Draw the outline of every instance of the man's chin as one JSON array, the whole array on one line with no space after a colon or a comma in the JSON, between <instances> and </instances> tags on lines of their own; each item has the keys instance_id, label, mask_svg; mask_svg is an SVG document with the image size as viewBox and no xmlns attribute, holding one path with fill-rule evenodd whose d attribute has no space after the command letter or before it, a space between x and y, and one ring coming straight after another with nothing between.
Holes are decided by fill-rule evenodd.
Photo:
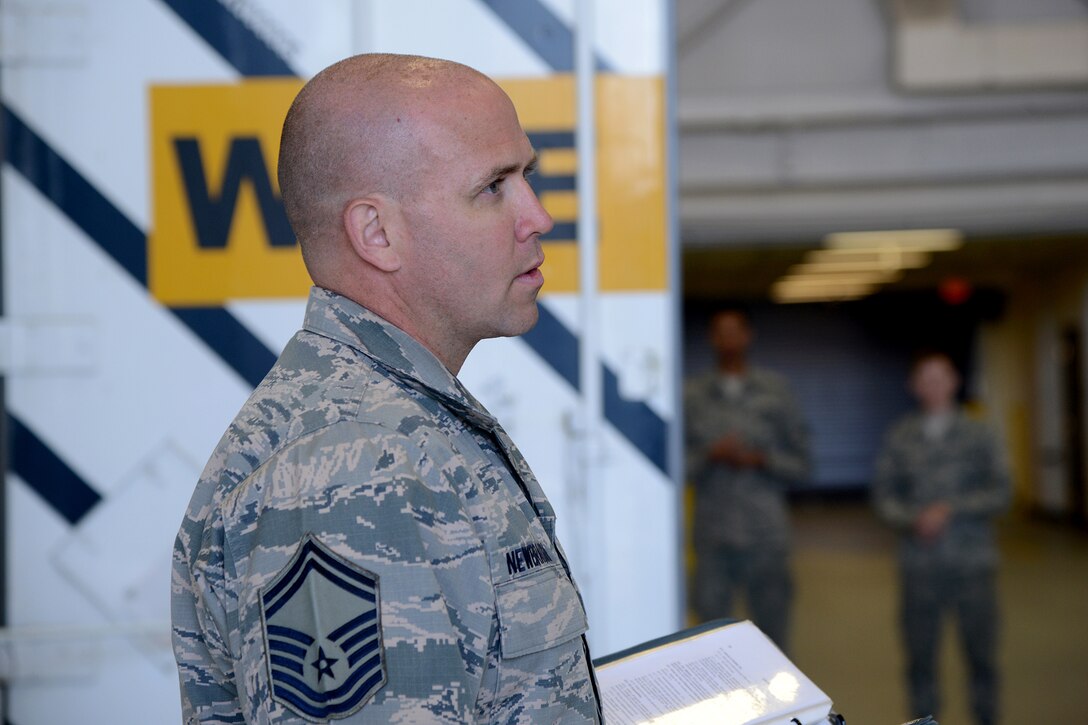
<instances>
[{"instance_id":1,"label":"man's chin","mask_svg":"<svg viewBox=\"0 0 1088 725\"><path fill-rule=\"evenodd\" d=\"M530 309L526 313L523 319L518 326L518 330L511 336L517 336L525 334L534 328L538 322L540 315L538 305L534 302Z\"/></svg>"},{"instance_id":2,"label":"man's chin","mask_svg":"<svg viewBox=\"0 0 1088 725\"><path fill-rule=\"evenodd\" d=\"M524 334L533 329L539 320L540 314L538 305L534 299L531 305L514 317L508 320L502 331L495 335L497 337L516 337Z\"/></svg>"}]
</instances>

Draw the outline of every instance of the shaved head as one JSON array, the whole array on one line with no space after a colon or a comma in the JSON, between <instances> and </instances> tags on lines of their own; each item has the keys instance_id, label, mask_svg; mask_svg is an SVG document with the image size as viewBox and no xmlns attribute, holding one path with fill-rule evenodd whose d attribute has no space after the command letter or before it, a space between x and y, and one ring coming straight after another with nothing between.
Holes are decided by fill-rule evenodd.
<instances>
[{"instance_id":1,"label":"shaved head","mask_svg":"<svg viewBox=\"0 0 1088 725\"><path fill-rule=\"evenodd\" d=\"M498 87L489 78L471 68L449 61L417 56L386 54L366 54L350 57L323 70L305 85L293 102L283 125L278 166L278 179L286 213L300 245L306 266L315 282L319 284L339 262L337 251L344 238L339 216L350 199L379 193L399 200L411 196L420 167L427 163L428 148L421 141L421 131L436 118L450 97L479 86Z\"/></svg>"},{"instance_id":2,"label":"shaved head","mask_svg":"<svg viewBox=\"0 0 1088 725\"><path fill-rule=\"evenodd\" d=\"M369 54L350 57L320 72L300 90L285 119L279 157L279 182L286 212L298 240L313 284L340 294L371 310L427 346L454 373L474 345L483 338L524 333L537 320L536 298L543 283L541 238L553 225L529 181L538 159L510 98L494 81L467 66L444 60L392 54Z\"/></svg>"}]
</instances>

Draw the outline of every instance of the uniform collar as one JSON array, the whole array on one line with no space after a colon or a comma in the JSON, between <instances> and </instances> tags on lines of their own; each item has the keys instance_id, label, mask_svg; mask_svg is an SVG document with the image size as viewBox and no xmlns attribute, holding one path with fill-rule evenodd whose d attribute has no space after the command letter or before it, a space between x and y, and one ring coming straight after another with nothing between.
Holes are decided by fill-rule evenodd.
<instances>
[{"instance_id":1,"label":"uniform collar","mask_svg":"<svg viewBox=\"0 0 1088 725\"><path fill-rule=\"evenodd\" d=\"M947 429L946 433L955 430L965 418L963 411L960 407L954 407L947 412ZM913 420L913 425L920 431L924 430L928 414L924 411L917 409L911 413Z\"/></svg>"},{"instance_id":2,"label":"uniform collar","mask_svg":"<svg viewBox=\"0 0 1088 725\"><path fill-rule=\"evenodd\" d=\"M493 430L498 422L464 387L460 382L433 353L407 333L368 309L337 293L315 286L311 290L305 315L304 329L344 343L368 357L391 374L431 397L437 397L484 429Z\"/></svg>"}]
</instances>

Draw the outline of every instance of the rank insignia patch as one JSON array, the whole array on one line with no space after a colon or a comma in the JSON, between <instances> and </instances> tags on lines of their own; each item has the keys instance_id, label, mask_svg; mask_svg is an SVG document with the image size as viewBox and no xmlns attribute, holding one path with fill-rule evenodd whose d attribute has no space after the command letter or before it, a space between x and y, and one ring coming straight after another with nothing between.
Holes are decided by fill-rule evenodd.
<instances>
[{"instance_id":1,"label":"rank insignia patch","mask_svg":"<svg viewBox=\"0 0 1088 725\"><path fill-rule=\"evenodd\" d=\"M380 623L379 577L348 562L321 544L312 534L308 533L289 564L261 594L261 601L266 651L273 699L309 721L345 718L360 708L387 683Z\"/></svg>"}]
</instances>

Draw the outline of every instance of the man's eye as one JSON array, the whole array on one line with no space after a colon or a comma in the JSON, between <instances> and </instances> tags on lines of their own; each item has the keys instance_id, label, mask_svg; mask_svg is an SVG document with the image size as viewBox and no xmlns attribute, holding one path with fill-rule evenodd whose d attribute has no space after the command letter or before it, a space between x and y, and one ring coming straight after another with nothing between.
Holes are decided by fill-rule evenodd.
<instances>
[{"instance_id":1,"label":"man's eye","mask_svg":"<svg viewBox=\"0 0 1088 725\"><path fill-rule=\"evenodd\" d=\"M496 179L489 184L485 189L486 193L495 194L499 193L502 179Z\"/></svg>"}]
</instances>

